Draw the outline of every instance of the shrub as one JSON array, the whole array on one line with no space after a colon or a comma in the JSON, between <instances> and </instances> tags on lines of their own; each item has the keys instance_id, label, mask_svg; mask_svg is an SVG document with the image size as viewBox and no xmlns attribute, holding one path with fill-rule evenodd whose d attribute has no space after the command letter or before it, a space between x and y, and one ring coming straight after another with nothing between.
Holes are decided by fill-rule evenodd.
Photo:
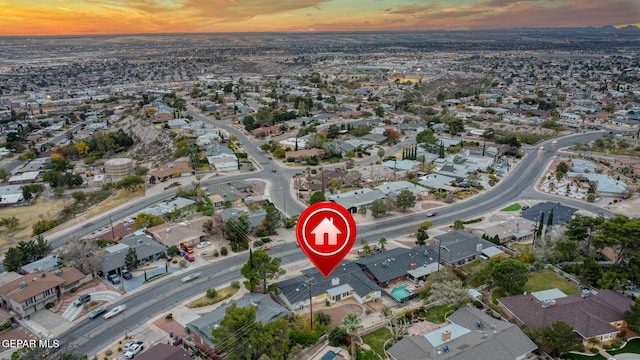
<instances>
[{"instance_id":1,"label":"shrub","mask_svg":"<svg viewBox=\"0 0 640 360\"><path fill-rule=\"evenodd\" d=\"M255 241L254 242L254 247L259 247L263 245L263 242L261 240L257 240Z\"/></svg>"},{"instance_id":2,"label":"shrub","mask_svg":"<svg viewBox=\"0 0 640 360\"><path fill-rule=\"evenodd\" d=\"M76 292L78 289L77 287L74 287L70 289L70 293L72 293L72 294Z\"/></svg>"},{"instance_id":3,"label":"shrub","mask_svg":"<svg viewBox=\"0 0 640 360\"><path fill-rule=\"evenodd\" d=\"M222 256L226 256L228 253L228 251L226 247L224 246L223 246L220 251L220 253Z\"/></svg>"},{"instance_id":4,"label":"shrub","mask_svg":"<svg viewBox=\"0 0 640 360\"><path fill-rule=\"evenodd\" d=\"M122 352L122 347L118 347L117 351L120 352Z\"/></svg>"},{"instance_id":5,"label":"shrub","mask_svg":"<svg viewBox=\"0 0 640 360\"><path fill-rule=\"evenodd\" d=\"M237 280L235 280L231 282L231 287L236 288L234 289L239 289L240 287L240 282Z\"/></svg>"},{"instance_id":6,"label":"shrub","mask_svg":"<svg viewBox=\"0 0 640 360\"><path fill-rule=\"evenodd\" d=\"M109 356L112 355L113 351L112 353L112 349L111 351L110 349L105 351L105 355Z\"/></svg>"},{"instance_id":7,"label":"shrub","mask_svg":"<svg viewBox=\"0 0 640 360\"><path fill-rule=\"evenodd\" d=\"M591 353L595 354L599 353L599 349L597 348L590 348Z\"/></svg>"},{"instance_id":8,"label":"shrub","mask_svg":"<svg viewBox=\"0 0 640 360\"><path fill-rule=\"evenodd\" d=\"M266 244L267 243L271 242L272 240L272 239L268 237L264 237L259 240Z\"/></svg>"},{"instance_id":9,"label":"shrub","mask_svg":"<svg viewBox=\"0 0 640 360\"><path fill-rule=\"evenodd\" d=\"M46 309L50 309L54 307L56 305L52 302L50 302L46 304L45 307Z\"/></svg>"},{"instance_id":10,"label":"shrub","mask_svg":"<svg viewBox=\"0 0 640 360\"><path fill-rule=\"evenodd\" d=\"M213 252L213 256L216 257L220 256L219 255L219 254L218 250L214 250Z\"/></svg>"},{"instance_id":11,"label":"shrub","mask_svg":"<svg viewBox=\"0 0 640 360\"><path fill-rule=\"evenodd\" d=\"M172 313L168 313L165 317L166 320L171 320L173 319L173 315Z\"/></svg>"},{"instance_id":12,"label":"shrub","mask_svg":"<svg viewBox=\"0 0 640 360\"><path fill-rule=\"evenodd\" d=\"M216 297L217 295L217 291L215 289L211 288L209 289L207 289L206 294L207 298L212 299Z\"/></svg>"}]
</instances>

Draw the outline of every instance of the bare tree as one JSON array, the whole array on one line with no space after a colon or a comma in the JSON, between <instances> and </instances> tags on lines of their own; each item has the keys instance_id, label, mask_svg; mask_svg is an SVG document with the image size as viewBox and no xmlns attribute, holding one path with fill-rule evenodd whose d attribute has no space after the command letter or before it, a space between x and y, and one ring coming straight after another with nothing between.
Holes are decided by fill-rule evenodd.
<instances>
[{"instance_id":1,"label":"bare tree","mask_svg":"<svg viewBox=\"0 0 640 360\"><path fill-rule=\"evenodd\" d=\"M390 331L393 343L397 342L405 336L409 334L408 330L411 324L406 320L404 316L398 316L393 318L387 323L386 328Z\"/></svg>"},{"instance_id":2,"label":"bare tree","mask_svg":"<svg viewBox=\"0 0 640 360\"><path fill-rule=\"evenodd\" d=\"M60 250L62 260L66 265L75 267L79 269L83 268L83 264L87 258L87 255L92 251L98 249L97 244L93 241L86 239L82 239L75 237L68 241Z\"/></svg>"}]
</instances>

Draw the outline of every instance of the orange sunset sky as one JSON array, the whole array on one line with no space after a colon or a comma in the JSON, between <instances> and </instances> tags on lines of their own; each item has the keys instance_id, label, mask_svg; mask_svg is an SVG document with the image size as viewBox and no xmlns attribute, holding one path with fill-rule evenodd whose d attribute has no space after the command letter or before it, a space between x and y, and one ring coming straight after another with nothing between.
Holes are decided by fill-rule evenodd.
<instances>
[{"instance_id":1,"label":"orange sunset sky","mask_svg":"<svg viewBox=\"0 0 640 360\"><path fill-rule=\"evenodd\" d=\"M640 1L636 0L452 0L429 1L409 0L283 0L276 1L259 0L0 0L0 35L61 35L94 34L208 32L329 31L488 29L526 27L576 27L635 24L640 25Z\"/></svg>"}]
</instances>

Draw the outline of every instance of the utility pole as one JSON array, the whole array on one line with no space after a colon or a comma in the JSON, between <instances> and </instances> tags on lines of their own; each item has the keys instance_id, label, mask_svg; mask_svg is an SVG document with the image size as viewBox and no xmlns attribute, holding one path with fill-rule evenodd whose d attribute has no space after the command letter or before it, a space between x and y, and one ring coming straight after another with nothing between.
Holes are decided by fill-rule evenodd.
<instances>
[{"instance_id":1,"label":"utility pole","mask_svg":"<svg viewBox=\"0 0 640 360\"><path fill-rule=\"evenodd\" d=\"M312 288L314 284L315 283L314 278L311 278L305 281L305 288L306 286L309 292L310 312L310 327L312 331L313 329L313 311L312 292Z\"/></svg>"},{"instance_id":2,"label":"utility pole","mask_svg":"<svg viewBox=\"0 0 640 360\"><path fill-rule=\"evenodd\" d=\"M109 216L110 222L111 231L112 235L112 241L115 241L116 240L114 230L112 219L111 213Z\"/></svg>"}]
</instances>

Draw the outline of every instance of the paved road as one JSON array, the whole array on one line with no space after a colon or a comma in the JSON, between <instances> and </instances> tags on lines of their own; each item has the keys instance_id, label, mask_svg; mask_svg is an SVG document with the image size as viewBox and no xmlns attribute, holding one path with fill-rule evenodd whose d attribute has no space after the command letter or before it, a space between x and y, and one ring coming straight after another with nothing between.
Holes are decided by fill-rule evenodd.
<instances>
[{"instance_id":1,"label":"paved road","mask_svg":"<svg viewBox=\"0 0 640 360\"><path fill-rule=\"evenodd\" d=\"M104 348L123 336L125 332L131 332L157 314L168 312L177 305L192 297L202 293L208 288L220 286L240 278L239 269L247 260L248 254L240 254L191 271L203 273L198 280L185 284L179 279L187 274L160 280L155 284L128 296L120 302L127 303L127 310L116 318L105 320L101 318L83 321L61 337L76 346L76 352L90 354ZM565 198L542 194L530 190L541 175L547 163L552 160L555 152L561 147L568 146L577 141L586 142L602 135L597 133L576 135L559 139L557 144L544 143L545 151L530 149L526 150L528 156L519 166L512 170L510 175L492 190L462 202L451 205L439 211L437 218L428 218L437 226L448 225L456 219L477 217L523 198L559 201L564 204L578 207L595 212L602 211L601 207ZM418 224L425 220L424 214L413 214L358 227L358 239L363 238L375 243L380 237L394 238L414 231ZM281 257L284 265L304 259L304 255L293 242L271 249L271 255ZM268 176L270 172L262 171L257 173Z\"/></svg>"}]
</instances>

